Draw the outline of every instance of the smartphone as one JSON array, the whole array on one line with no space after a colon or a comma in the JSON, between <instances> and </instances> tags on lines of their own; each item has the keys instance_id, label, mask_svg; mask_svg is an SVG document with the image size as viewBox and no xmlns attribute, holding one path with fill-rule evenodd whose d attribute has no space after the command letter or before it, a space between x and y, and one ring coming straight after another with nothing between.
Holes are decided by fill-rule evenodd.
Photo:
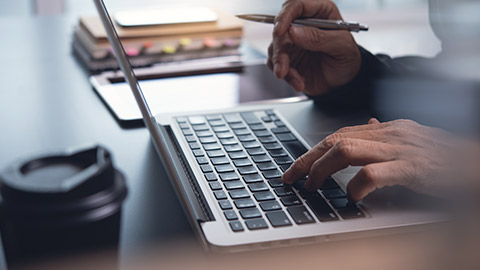
<instances>
[{"instance_id":1,"label":"smartphone","mask_svg":"<svg viewBox=\"0 0 480 270\"><path fill-rule=\"evenodd\" d=\"M219 19L217 13L211 9L206 7L181 7L176 8L155 9L145 10L120 11L115 13L114 18L117 24L123 27L130 27L151 26L166 25L179 24L200 23L215 22Z\"/></svg>"}]
</instances>

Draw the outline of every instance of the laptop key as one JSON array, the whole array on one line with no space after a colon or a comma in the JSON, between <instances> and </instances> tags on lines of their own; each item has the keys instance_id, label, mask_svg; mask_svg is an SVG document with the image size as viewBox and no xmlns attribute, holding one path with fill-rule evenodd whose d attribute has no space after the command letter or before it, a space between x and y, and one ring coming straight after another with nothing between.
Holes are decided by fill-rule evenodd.
<instances>
[{"instance_id":1,"label":"laptop key","mask_svg":"<svg viewBox=\"0 0 480 270\"><path fill-rule=\"evenodd\" d=\"M263 171L268 170L272 170L276 169L276 167L274 163L270 162L264 162L266 163L261 163L257 164L257 166L259 169L259 170Z\"/></svg>"},{"instance_id":2,"label":"laptop key","mask_svg":"<svg viewBox=\"0 0 480 270\"><path fill-rule=\"evenodd\" d=\"M227 190L241 189L245 187L243 183L241 181L237 180L233 181L229 181L224 183L225 186Z\"/></svg>"},{"instance_id":3,"label":"laptop key","mask_svg":"<svg viewBox=\"0 0 480 270\"><path fill-rule=\"evenodd\" d=\"M251 134L249 130L247 128L244 128L240 129L235 129L234 131L235 135L239 136L242 135L246 135Z\"/></svg>"},{"instance_id":4,"label":"laptop key","mask_svg":"<svg viewBox=\"0 0 480 270\"><path fill-rule=\"evenodd\" d=\"M254 131L255 136L260 137L270 136L272 134L269 131L265 130L258 130Z\"/></svg>"},{"instance_id":5,"label":"laptop key","mask_svg":"<svg viewBox=\"0 0 480 270\"><path fill-rule=\"evenodd\" d=\"M282 180L283 179L273 179L268 181L269 185L273 188L276 188L285 186L285 185Z\"/></svg>"},{"instance_id":6,"label":"laptop key","mask_svg":"<svg viewBox=\"0 0 480 270\"><path fill-rule=\"evenodd\" d=\"M216 181L217 179L216 175L213 173L208 173L204 174L204 175L207 181Z\"/></svg>"},{"instance_id":7,"label":"laptop key","mask_svg":"<svg viewBox=\"0 0 480 270\"><path fill-rule=\"evenodd\" d=\"M187 119L186 117L176 117L177 124L178 123L186 123Z\"/></svg>"},{"instance_id":8,"label":"laptop key","mask_svg":"<svg viewBox=\"0 0 480 270\"><path fill-rule=\"evenodd\" d=\"M189 128L187 129L183 129L182 132L184 136L188 136L193 135L193 131Z\"/></svg>"},{"instance_id":9,"label":"laptop key","mask_svg":"<svg viewBox=\"0 0 480 270\"><path fill-rule=\"evenodd\" d=\"M214 127L213 128L214 132L218 133L222 132L226 132L229 131L228 127L226 126L216 126Z\"/></svg>"},{"instance_id":10,"label":"laptop key","mask_svg":"<svg viewBox=\"0 0 480 270\"><path fill-rule=\"evenodd\" d=\"M245 209L239 210L240 216L244 219L248 219L261 217L262 216L260 212L257 208L249 208Z\"/></svg>"},{"instance_id":11,"label":"laptop key","mask_svg":"<svg viewBox=\"0 0 480 270\"><path fill-rule=\"evenodd\" d=\"M268 186L264 183L251 183L253 184L248 184L248 188L249 188L251 192L267 191L269 190Z\"/></svg>"},{"instance_id":12,"label":"laptop key","mask_svg":"<svg viewBox=\"0 0 480 270\"><path fill-rule=\"evenodd\" d=\"M235 123L242 122L240 116L237 114L231 113L233 114L224 114L225 121L228 123Z\"/></svg>"},{"instance_id":13,"label":"laptop key","mask_svg":"<svg viewBox=\"0 0 480 270\"><path fill-rule=\"evenodd\" d=\"M225 145L225 151L230 152L234 152L241 151L242 149L242 148L239 144L235 144L233 145Z\"/></svg>"},{"instance_id":14,"label":"laptop key","mask_svg":"<svg viewBox=\"0 0 480 270\"><path fill-rule=\"evenodd\" d=\"M275 127L277 128L273 128L272 127L271 132L275 134L282 133L288 133L291 131L288 128L284 127Z\"/></svg>"},{"instance_id":15,"label":"laptop key","mask_svg":"<svg viewBox=\"0 0 480 270\"><path fill-rule=\"evenodd\" d=\"M242 142L243 145L245 149L256 148L260 147L261 145L256 141L250 141L246 142Z\"/></svg>"},{"instance_id":16,"label":"laptop key","mask_svg":"<svg viewBox=\"0 0 480 270\"><path fill-rule=\"evenodd\" d=\"M210 126L214 127L215 126L224 126L225 124L226 123L222 120L221 119L217 120L213 120L209 122Z\"/></svg>"},{"instance_id":17,"label":"laptop key","mask_svg":"<svg viewBox=\"0 0 480 270\"><path fill-rule=\"evenodd\" d=\"M207 144L214 143L218 142L216 141L218 140L213 137L200 137L199 139L202 144Z\"/></svg>"},{"instance_id":18,"label":"laptop key","mask_svg":"<svg viewBox=\"0 0 480 270\"><path fill-rule=\"evenodd\" d=\"M276 140L273 136L266 136L264 137L259 137L259 141L263 144L269 143L273 143L277 141Z\"/></svg>"},{"instance_id":19,"label":"laptop key","mask_svg":"<svg viewBox=\"0 0 480 270\"><path fill-rule=\"evenodd\" d=\"M255 155L257 156L252 156L252 160L256 163L268 162L272 160L266 155Z\"/></svg>"},{"instance_id":20,"label":"laptop key","mask_svg":"<svg viewBox=\"0 0 480 270\"><path fill-rule=\"evenodd\" d=\"M213 158L209 160L211 161L213 165L220 165L229 164L230 162L228 158L224 157L216 157L218 158Z\"/></svg>"},{"instance_id":21,"label":"laptop key","mask_svg":"<svg viewBox=\"0 0 480 270\"><path fill-rule=\"evenodd\" d=\"M280 168L282 172L284 172L290 168L291 166L291 164L283 164L278 166L280 167Z\"/></svg>"},{"instance_id":22,"label":"laptop key","mask_svg":"<svg viewBox=\"0 0 480 270\"><path fill-rule=\"evenodd\" d=\"M350 208L356 207L355 203L346 198L338 198L336 199L331 199L330 202L331 204L335 209Z\"/></svg>"},{"instance_id":23,"label":"laptop key","mask_svg":"<svg viewBox=\"0 0 480 270\"><path fill-rule=\"evenodd\" d=\"M283 144L286 150L296 159L308 151L308 149L299 141L297 140L293 140L295 141L284 142Z\"/></svg>"},{"instance_id":24,"label":"laptop key","mask_svg":"<svg viewBox=\"0 0 480 270\"><path fill-rule=\"evenodd\" d=\"M269 151L269 154L274 158L283 157L288 156L287 151L286 153L283 149L279 149L277 150L273 150Z\"/></svg>"},{"instance_id":25,"label":"laptop key","mask_svg":"<svg viewBox=\"0 0 480 270\"><path fill-rule=\"evenodd\" d=\"M204 150L208 151L215 150L220 150L221 148L221 147L218 143L214 142L216 143L203 144L202 147L203 145Z\"/></svg>"},{"instance_id":26,"label":"laptop key","mask_svg":"<svg viewBox=\"0 0 480 270\"><path fill-rule=\"evenodd\" d=\"M196 159L198 164L200 165L204 165L209 163L209 160L205 157L197 157Z\"/></svg>"},{"instance_id":27,"label":"laptop key","mask_svg":"<svg viewBox=\"0 0 480 270\"><path fill-rule=\"evenodd\" d=\"M263 182L263 179L261 175L257 174L252 174L248 175L244 175L243 177L244 181L248 184L253 183Z\"/></svg>"},{"instance_id":28,"label":"laptop key","mask_svg":"<svg viewBox=\"0 0 480 270\"><path fill-rule=\"evenodd\" d=\"M212 190L221 190L222 188L222 187L221 183L220 183L216 181L214 182L210 182L209 185Z\"/></svg>"},{"instance_id":29,"label":"laptop key","mask_svg":"<svg viewBox=\"0 0 480 270\"><path fill-rule=\"evenodd\" d=\"M285 206L289 207L287 206L301 205L302 203L300 199L295 195L294 196L282 197L280 200L284 206Z\"/></svg>"},{"instance_id":30,"label":"laptop key","mask_svg":"<svg viewBox=\"0 0 480 270\"><path fill-rule=\"evenodd\" d=\"M192 135L188 136L185 136L186 141L190 143L192 142L196 142L196 137Z\"/></svg>"},{"instance_id":31,"label":"laptop key","mask_svg":"<svg viewBox=\"0 0 480 270\"><path fill-rule=\"evenodd\" d=\"M257 116L256 116L254 112L242 112L240 114L245 121L248 125L258 124L262 124L261 123Z\"/></svg>"},{"instance_id":32,"label":"laptop key","mask_svg":"<svg viewBox=\"0 0 480 270\"><path fill-rule=\"evenodd\" d=\"M253 219L245 221L245 223L248 229L251 230L265 229L269 227L263 218L259 218L257 219Z\"/></svg>"},{"instance_id":33,"label":"laptop key","mask_svg":"<svg viewBox=\"0 0 480 270\"><path fill-rule=\"evenodd\" d=\"M277 196L282 197L295 195L295 194L291 187L287 186L283 187L275 188L274 191Z\"/></svg>"},{"instance_id":34,"label":"laptop key","mask_svg":"<svg viewBox=\"0 0 480 270\"><path fill-rule=\"evenodd\" d=\"M276 143L270 143L264 144L265 149L270 150L268 151L273 150L277 150L282 149L282 147L279 143L275 142Z\"/></svg>"},{"instance_id":35,"label":"laptop key","mask_svg":"<svg viewBox=\"0 0 480 270\"><path fill-rule=\"evenodd\" d=\"M295 136L291 133L279 133L275 134L278 140L282 142L295 141L297 140Z\"/></svg>"},{"instance_id":36,"label":"laptop key","mask_svg":"<svg viewBox=\"0 0 480 270\"><path fill-rule=\"evenodd\" d=\"M278 170L271 170L267 171L262 171L263 176L267 179L279 178L282 177L282 173Z\"/></svg>"},{"instance_id":37,"label":"laptop key","mask_svg":"<svg viewBox=\"0 0 480 270\"><path fill-rule=\"evenodd\" d=\"M249 159L245 158L243 159L237 159L233 160L234 165L237 167L249 166L253 164L252 163Z\"/></svg>"},{"instance_id":38,"label":"laptop key","mask_svg":"<svg viewBox=\"0 0 480 270\"><path fill-rule=\"evenodd\" d=\"M293 161L290 157L286 156L284 157L280 157L274 158L275 162L279 165L292 164L293 162Z\"/></svg>"},{"instance_id":39,"label":"laptop key","mask_svg":"<svg viewBox=\"0 0 480 270\"><path fill-rule=\"evenodd\" d=\"M255 198L258 202L272 200L276 199L275 198L275 196L269 191L265 191L261 192L257 192L253 194Z\"/></svg>"},{"instance_id":40,"label":"laptop key","mask_svg":"<svg viewBox=\"0 0 480 270\"><path fill-rule=\"evenodd\" d=\"M250 125L250 129L254 131L257 131L266 130L265 126L263 124L259 123L260 124L254 124Z\"/></svg>"},{"instance_id":41,"label":"laptop key","mask_svg":"<svg viewBox=\"0 0 480 270\"><path fill-rule=\"evenodd\" d=\"M229 192L230 197L233 199L237 199L248 198L250 197L250 193L246 190L244 189L240 189L238 190L233 190Z\"/></svg>"},{"instance_id":42,"label":"laptop key","mask_svg":"<svg viewBox=\"0 0 480 270\"><path fill-rule=\"evenodd\" d=\"M315 220L304 206L295 206L291 207L288 207L287 210L291 216L295 223L300 225L302 224L315 223Z\"/></svg>"},{"instance_id":43,"label":"laptop key","mask_svg":"<svg viewBox=\"0 0 480 270\"><path fill-rule=\"evenodd\" d=\"M240 159L247 158L247 156L245 152L244 151L240 151L238 152L229 152L228 154L231 159Z\"/></svg>"},{"instance_id":44,"label":"laptop key","mask_svg":"<svg viewBox=\"0 0 480 270\"><path fill-rule=\"evenodd\" d=\"M202 116L189 116L188 118L189 122L193 125L205 124L206 122L205 118Z\"/></svg>"},{"instance_id":45,"label":"laptop key","mask_svg":"<svg viewBox=\"0 0 480 270\"><path fill-rule=\"evenodd\" d=\"M254 201L250 198L246 199L242 199L234 200L234 203L237 208L240 209L255 207L255 205Z\"/></svg>"},{"instance_id":46,"label":"laptop key","mask_svg":"<svg viewBox=\"0 0 480 270\"><path fill-rule=\"evenodd\" d=\"M357 207L351 207L349 208L339 209L338 212L343 219L348 219L361 218L365 217L365 214Z\"/></svg>"},{"instance_id":47,"label":"laptop key","mask_svg":"<svg viewBox=\"0 0 480 270\"><path fill-rule=\"evenodd\" d=\"M262 116L261 119L263 122L268 123L272 122L272 118L271 120L270 116L266 115L268 116Z\"/></svg>"},{"instance_id":48,"label":"laptop key","mask_svg":"<svg viewBox=\"0 0 480 270\"><path fill-rule=\"evenodd\" d=\"M333 178L330 177L326 179L324 183L320 189L322 190L331 189L336 189L340 188L340 187Z\"/></svg>"},{"instance_id":49,"label":"laptop key","mask_svg":"<svg viewBox=\"0 0 480 270\"><path fill-rule=\"evenodd\" d=\"M259 148L253 148L247 149L247 152L250 156L259 155L265 154L265 152L262 148L258 147Z\"/></svg>"},{"instance_id":50,"label":"laptop key","mask_svg":"<svg viewBox=\"0 0 480 270\"><path fill-rule=\"evenodd\" d=\"M238 141L234 138L227 138L225 139L220 139L221 144L225 146L226 145L231 145L238 144Z\"/></svg>"},{"instance_id":51,"label":"laptop key","mask_svg":"<svg viewBox=\"0 0 480 270\"><path fill-rule=\"evenodd\" d=\"M239 180L240 178L236 172L230 172L228 173L223 173L219 174L221 180L224 181L228 181Z\"/></svg>"},{"instance_id":52,"label":"laptop key","mask_svg":"<svg viewBox=\"0 0 480 270\"><path fill-rule=\"evenodd\" d=\"M189 127L190 126L186 123L179 123L179 127L182 129L188 129Z\"/></svg>"},{"instance_id":53,"label":"laptop key","mask_svg":"<svg viewBox=\"0 0 480 270\"><path fill-rule=\"evenodd\" d=\"M212 114L214 115L206 115L205 117L208 121L217 120L221 120L221 118L222 120L221 115L217 114Z\"/></svg>"},{"instance_id":54,"label":"laptop key","mask_svg":"<svg viewBox=\"0 0 480 270\"><path fill-rule=\"evenodd\" d=\"M210 131L197 131L196 134L198 137L212 137L213 135L214 134Z\"/></svg>"},{"instance_id":55,"label":"laptop key","mask_svg":"<svg viewBox=\"0 0 480 270\"><path fill-rule=\"evenodd\" d=\"M224 200L228 198L226 194L223 190L218 190L220 191L214 191L214 194L217 200Z\"/></svg>"},{"instance_id":56,"label":"laptop key","mask_svg":"<svg viewBox=\"0 0 480 270\"><path fill-rule=\"evenodd\" d=\"M271 212L267 212L266 215L273 227L280 227L287 226L291 226L292 224L285 213L282 211L275 211Z\"/></svg>"},{"instance_id":57,"label":"laptop key","mask_svg":"<svg viewBox=\"0 0 480 270\"><path fill-rule=\"evenodd\" d=\"M229 164L224 164L226 165L218 165L214 166L216 171L219 173L233 172L234 171L234 167L233 166Z\"/></svg>"},{"instance_id":58,"label":"laptop key","mask_svg":"<svg viewBox=\"0 0 480 270\"><path fill-rule=\"evenodd\" d=\"M199 149L192 150L193 153L195 157L199 157L204 156L204 152L200 149Z\"/></svg>"},{"instance_id":59,"label":"laptop key","mask_svg":"<svg viewBox=\"0 0 480 270\"><path fill-rule=\"evenodd\" d=\"M266 201L268 202L263 202L259 203L260 207L263 211L270 211L281 210L282 208L280 204L276 201Z\"/></svg>"},{"instance_id":60,"label":"laptop key","mask_svg":"<svg viewBox=\"0 0 480 270\"><path fill-rule=\"evenodd\" d=\"M200 166L203 173L208 173L213 172L213 170L211 166L207 164L208 165L202 165Z\"/></svg>"},{"instance_id":61,"label":"laptop key","mask_svg":"<svg viewBox=\"0 0 480 270\"><path fill-rule=\"evenodd\" d=\"M207 153L208 157L212 158L219 157L224 157L225 155L225 153L221 150L210 150L212 151L207 151Z\"/></svg>"},{"instance_id":62,"label":"laptop key","mask_svg":"<svg viewBox=\"0 0 480 270\"><path fill-rule=\"evenodd\" d=\"M240 122L241 123L234 123L230 124L231 129L233 130L237 129L241 129L246 128L246 124L245 126L244 124Z\"/></svg>"},{"instance_id":63,"label":"laptop key","mask_svg":"<svg viewBox=\"0 0 480 270\"><path fill-rule=\"evenodd\" d=\"M338 198L346 197L346 194L342 189L338 188L336 189L327 189L323 191L323 193L327 199L331 199Z\"/></svg>"},{"instance_id":64,"label":"laptop key","mask_svg":"<svg viewBox=\"0 0 480 270\"><path fill-rule=\"evenodd\" d=\"M285 127L285 125L282 121L278 120L275 120L274 123L277 127Z\"/></svg>"},{"instance_id":65,"label":"laptop key","mask_svg":"<svg viewBox=\"0 0 480 270\"><path fill-rule=\"evenodd\" d=\"M332 209L330 207L324 200L321 196L317 195L319 196L308 196L306 199L307 203L313 211L319 220L323 222L328 221L338 220L339 219Z\"/></svg>"},{"instance_id":66,"label":"laptop key","mask_svg":"<svg viewBox=\"0 0 480 270\"><path fill-rule=\"evenodd\" d=\"M240 135L242 136L238 136L238 140L241 142L251 142L255 141L255 138L251 135Z\"/></svg>"},{"instance_id":67,"label":"laptop key","mask_svg":"<svg viewBox=\"0 0 480 270\"><path fill-rule=\"evenodd\" d=\"M229 223L230 226L233 232L239 232L244 231L244 229L242 223L239 221L233 221Z\"/></svg>"},{"instance_id":68,"label":"laptop key","mask_svg":"<svg viewBox=\"0 0 480 270\"><path fill-rule=\"evenodd\" d=\"M298 190L303 190L305 189L304 185L305 185L306 180L302 179L300 180L299 180L293 184L293 188L294 187Z\"/></svg>"},{"instance_id":69,"label":"laptop key","mask_svg":"<svg viewBox=\"0 0 480 270\"><path fill-rule=\"evenodd\" d=\"M225 218L228 220L237 220L238 218L238 217L235 211L233 210L227 210L225 211L224 212Z\"/></svg>"},{"instance_id":70,"label":"laptop key","mask_svg":"<svg viewBox=\"0 0 480 270\"><path fill-rule=\"evenodd\" d=\"M242 175L254 174L258 172L256 168L252 166L246 166L244 167L240 167L238 168L238 172Z\"/></svg>"},{"instance_id":71,"label":"laptop key","mask_svg":"<svg viewBox=\"0 0 480 270\"><path fill-rule=\"evenodd\" d=\"M225 200L221 200L218 202L222 210L226 210L231 209L233 208L230 202L231 201Z\"/></svg>"},{"instance_id":72,"label":"laptop key","mask_svg":"<svg viewBox=\"0 0 480 270\"><path fill-rule=\"evenodd\" d=\"M208 131L209 129L209 127L207 125L203 124L201 125L194 125L192 126L193 130L198 131Z\"/></svg>"},{"instance_id":73,"label":"laptop key","mask_svg":"<svg viewBox=\"0 0 480 270\"><path fill-rule=\"evenodd\" d=\"M217 137L220 139L233 138L233 134L231 132L227 131L228 132L220 132L216 133Z\"/></svg>"}]
</instances>

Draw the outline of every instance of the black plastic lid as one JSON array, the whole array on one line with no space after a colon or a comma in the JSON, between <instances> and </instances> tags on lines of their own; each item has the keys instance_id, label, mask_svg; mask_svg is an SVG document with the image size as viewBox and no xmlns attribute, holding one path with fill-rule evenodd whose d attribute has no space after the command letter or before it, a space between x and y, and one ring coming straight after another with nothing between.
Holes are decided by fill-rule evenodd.
<instances>
[{"instance_id":1,"label":"black plastic lid","mask_svg":"<svg viewBox=\"0 0 480 270\"><path fill-rule=\"evenodd\" d=\"M114 169L111 156L107 150L99 145L94 147L78 149L74 151L49 153L38 157L29 158L15 163L6 168L0 176L0 194L3 200L3 207L9 214L23 219L42 218L46 220L52 220L70 218L78 219L78 215L86 215L86 212L101 208L111 204L120 207L127 192L123 175Z\"/></svg>"}]
</instances>

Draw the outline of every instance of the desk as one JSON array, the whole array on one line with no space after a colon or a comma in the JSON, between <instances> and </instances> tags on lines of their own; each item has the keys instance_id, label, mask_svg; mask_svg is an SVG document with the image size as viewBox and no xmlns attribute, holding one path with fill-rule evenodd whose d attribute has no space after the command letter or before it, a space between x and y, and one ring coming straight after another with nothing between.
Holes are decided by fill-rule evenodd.
<instances>
[{"instance_id":1,"label":"desk","mask_svg":"<svg viewBox=\"0 0 480 270\"><path fill-rule=\"evenodd\" d=\"M0 124L2 132L0 139L0 164L1 168L23 156L45 151L99 143L111 150L116 166L126 174L129 193L123 209L120 250L121 258L155 244L194 238L193 232L157 156L147 130L142 128L125 130L120 127L90 86L88 76L72 56L70 46L71 34L76 18L58 16L58 17L16 18L0 18L0 32L3 37L0 53L2 87L0 93ZM247 87L255 87L251 83Z\"/></svg>"}]
</instances>

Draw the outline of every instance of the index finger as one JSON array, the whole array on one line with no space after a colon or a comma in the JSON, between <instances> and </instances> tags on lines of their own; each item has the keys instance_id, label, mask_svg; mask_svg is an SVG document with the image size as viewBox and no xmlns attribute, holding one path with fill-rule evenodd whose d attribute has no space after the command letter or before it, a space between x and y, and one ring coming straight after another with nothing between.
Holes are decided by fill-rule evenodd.
<instances>
[{"instance_id":1,"label":"index finger","mask_svg":"<svg viewBox=\"0 0 480 270\"><path fill-rule=\"evenodd\" d=\"M289 28L293 20L300 17L312 17L326 19L333 19L340 20L342 19L338 10L335 4L328 0L315 1L307 0L286 0L282 6L282 9L275 19L274 36L280 36L285 34Z\"/></svg>"}]
</instances>

